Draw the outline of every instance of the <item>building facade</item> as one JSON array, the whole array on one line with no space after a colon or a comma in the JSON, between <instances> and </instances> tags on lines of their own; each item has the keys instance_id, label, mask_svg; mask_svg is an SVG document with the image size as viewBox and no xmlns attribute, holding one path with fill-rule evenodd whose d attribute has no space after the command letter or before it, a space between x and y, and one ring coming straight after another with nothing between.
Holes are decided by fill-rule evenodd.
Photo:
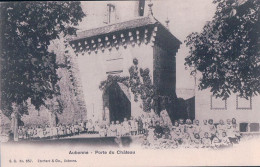
<instances>
[{"instance_id":1,"label":"building facade","mask_svg":"<svg viewBox=\"0 0 260 167\"><path fill-rule=\"evenodd\" d=\"M240 132L259 132L260 114L260 108L259 104L260 100L260 96L254 96L247 99L240 97L236 94L231 94L230 97L225 100L220 98L216 98L209 89L203 90L198 90L198 87L195 91L195 118L201 121L201 122L205 119L213 119L216 124L221 119L225 121L229 119L235 118L240 128Z\"/></svg>"},{"instance_id":2,"label":"building facade","mask_svg":"<svg viewBox=\"0 0 260 167\"><path fill-rule=\"evenodd\" d=\"M58 123L65 124L73 124L77 122L88 120L104 122L103 121L109 122L118 120L122 122L124 118L136 117L148 114L143 109L141 100L135 101L132 91L125 85L121 83L117 83L104 90L99 89L101 82L106 80L109 75L122 77L129 76L129 69L133 64L133 60L138 59L138 68L149 69L149 73L152 83L156 88L156 94L162 96L170 96L177 100L176 91L176 54L181 43L168 29L153 16L152 7L152 3L148 3L144 0L136 1L124 1L123 3L118 1L100 2L86 2L82 3L82 7L87 13L87 17L83 19L87 26L78 32L76 36L69 39L69 47L65 47L66 44L62 45L60 41L53 42L59 44L48 48L57 55L57 62L63 64L63 63L71 65L71 70L61 68L57 70L58 74L61 79L58 83L61 89L61 95L65 102L63 112L59 114L51 112L55 109L48 109L42 106L39 112L28 102L28 111L29 115L23 115L21 118L23 125L31 127L48 125L54 126ZM1 120L1 132L6 133L12 128L12 123L11 118L7 118L2 113ZM175 117L173 114L181 111L171 110L169 116ZM51 103L55 100L50 100ZM58 104L52 104L57 106Z\"/></svg>"},{"instance_id":3,"label":"building facade","mask_svg":"<svg viewBox=\"0 0 260 167\"><path fill-rule=\"evenodd\" d=\"M145 5L145 1L129 1L127 8L125 3L102 3L100 7L106 9L104 15L107 21L100 20L100 25L101 26L80 32L69 41L77 56L79 71L81 78L87 111L87 118L96 121L122 121L124 117L129 118L132 116L137 117L144 114L141 103L134 100L134 96L130 89L123 84L118 83L107 90L100 90L99 86L101 82L106 80L108 75L129 76L129 69L133 64L133 60L137 58L139 68L149 69L151 79L156 88L157 95L162 95L176 97L176 54L181 42L162 24L152 15L152 4ZM145 7L150 7L145 16ZM121 9L127 9L127 17L125 17L126 11Z\"/></svg>"}]
</instances>

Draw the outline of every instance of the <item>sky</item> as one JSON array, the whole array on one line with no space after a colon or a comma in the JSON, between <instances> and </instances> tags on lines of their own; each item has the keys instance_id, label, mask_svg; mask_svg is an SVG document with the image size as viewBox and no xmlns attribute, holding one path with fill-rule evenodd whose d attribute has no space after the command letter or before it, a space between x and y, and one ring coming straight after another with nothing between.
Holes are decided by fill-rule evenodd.
<instances>
[{"instance_id":1,"label":"sky","mask_svg":"<svg viewBox=\"0 0 260 167\"><path fill-rule=\"evenodd\" d=\"M153 1L153 8L154 16L160 21L164 23L168 15L170 22L169 26L170 30L182 43L178 52L176 56L176 67L177 71L176 88L194 88L194 78L190 76L190 71L186 70L184 64L185 60L184 60L187 55L189 51L184 42L184 41L189 34L193 32L201 32L203 27L207 21L211 21L214 15L216 7L212 2L212 0L157 0Z\"/></svg>"},{"instance_id":2,"label":"sky","mask_svg":"<svg viewBox=\"0 0 260 167\"><path fill-rule=\"evenodd\" d=\"M176 56L176 67L177 71L176 88L183 88L194 89L194 78L190 76L190 71L186 70L184 65L185 59L189 51L184 42L184 41L189 34L193 32L201 32L203 27L207 21L211 21L214 15L216 7L212 2L214 0L152 0L153 5L152 9L154 17L164 24L167 17L170 19L169 28L173 35L177 37L182 43L178 52ZM103 14L99 7L101 3L104 3L104 1L99 2L82 2L82 6L83 10L87 15L80 24L79 27L80 30L85 30L91 27L95 27L98 20L102 19ZM128 4L126 1L122 1L122 7L128 10ZM145 9L147 13L148 7L148 1L146 0L146 4Z\"/></svg>"}]
</instances>

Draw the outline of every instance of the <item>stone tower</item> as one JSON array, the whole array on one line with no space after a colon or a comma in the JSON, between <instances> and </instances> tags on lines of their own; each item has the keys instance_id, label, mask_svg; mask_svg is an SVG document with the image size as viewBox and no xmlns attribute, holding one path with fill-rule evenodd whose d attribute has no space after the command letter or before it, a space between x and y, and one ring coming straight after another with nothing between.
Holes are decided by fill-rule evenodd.
<instances>
[{"instance_id":1,"label":"stone tower","mask_svg":"<svg viewBox=\"0 0 260 167\"><path fill-rule=\"evenodd\" d=\"M130 89L122 84L117 84L108 91L112 93L107 94L99 89L100 82L106 80L108 75L129 76L129 69L131 66L134 58L138 59L140 68L149 68L152 81L156 88L156 94L159 96L170 96L176 99L176 59L175 57L181 43L172 33L153 16L151 3L148 4L148 11L145 6L145 1L140 0L138 1L133 1L106 3L102 2L99 7L100 11L105 11L104 17L106 21L95 20L101 24L95 28L88 29L77 33L77 36L70 40L70 44L74 50L75 54L77 55L79 71L81 77L82 85L87 111L87 118L97 121L113 121L118 120L122 121L124 117L128 118L131 116L138 117L144 113L138 102L134 101L133 94ZM168 111L170 116L174 116L174 111Z\"/></svg>"}]
</instances>

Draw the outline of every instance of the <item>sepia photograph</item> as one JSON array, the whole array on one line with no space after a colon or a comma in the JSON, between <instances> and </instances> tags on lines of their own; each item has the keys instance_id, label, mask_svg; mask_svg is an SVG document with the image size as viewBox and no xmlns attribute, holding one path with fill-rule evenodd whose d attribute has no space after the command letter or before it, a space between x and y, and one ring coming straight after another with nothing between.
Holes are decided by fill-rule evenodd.
<instances>
[{"instance_id":1,"label":"sepia photograph","mask_svg":"<svg viewBox=\"0 0 260 167\"><path fill-rule=\"evenodd\" d=\"M129 166L235 166L260 165L260 87L260 0L118 0L110 1L0 1L0 137L0 167L42 167Z\"/></svg>"}]
</instances>

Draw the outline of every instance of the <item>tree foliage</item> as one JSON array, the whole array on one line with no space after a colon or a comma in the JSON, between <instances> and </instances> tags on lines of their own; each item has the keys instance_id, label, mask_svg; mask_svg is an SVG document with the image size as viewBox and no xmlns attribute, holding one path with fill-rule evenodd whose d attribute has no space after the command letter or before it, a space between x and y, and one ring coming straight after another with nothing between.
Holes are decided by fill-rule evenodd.
<instances>
[{"instance_id":1,"label":"tree foliage","mask_svg":"<svg viewBox=\"0 0 260 167\"><path fill-rule=\"evenodd\" d=\"M200 79L199 88L202 89L211 88L211 92L218 97L227 98L232 92L237 93L242 97L248 98L250 96L260 94L260 46L259 42L260 24L259 20L260 0L215 0L213 1L217 6L216 11L212 21L208 22L204 27L201 33L194 32L190 34L185 42L190 51L186 59L186 65L193 68L192 73L196 72L196 70L202 73L202 78Z\"/></svg>"},{"instance_id":2,"label":"tree foliage","mask_svg":"<svg viewBox=\"0 0 260 167\"><path fill-rule=\"evenodd\" d=\"M77 28L74 28L85 15L82 10L79 2L9 2L1 4L1 85L1 90L2 94L1 101L2 102L1 107L6 115L10 116L12 109L12 103L16 103L18 105L24 104L27 99L31 99L31 103L38 109L45 104L45 100L49 98L52 99L53 95L59 92L55 86L59 79L56 71L58 67L56 63L56 56L54 53L47 51L51 41L59 37L61 33L65 36L75 34Z\"/></svg>"}]
</instances>

